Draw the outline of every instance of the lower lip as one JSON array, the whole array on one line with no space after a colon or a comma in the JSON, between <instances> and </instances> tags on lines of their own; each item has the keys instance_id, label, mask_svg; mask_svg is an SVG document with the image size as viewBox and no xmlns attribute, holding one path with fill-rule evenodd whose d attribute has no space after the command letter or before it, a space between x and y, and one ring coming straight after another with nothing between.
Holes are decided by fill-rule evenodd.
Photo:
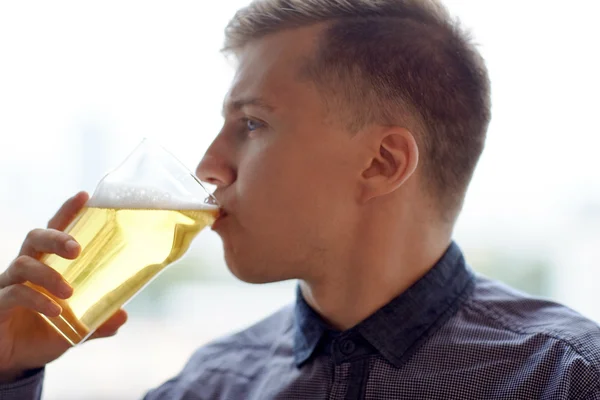
<instances>
[{"instance_id":1,"label":"lower lip","mask_svg":"<svg viewBox=\"0 0 600 400\"><path fill-rule=\"evenodd\" d=\"M218 217L212 225L211 228L214 231L218 229L218 227L222 225L224 219L229 215L225 214Z\"/></svg>"}]
</instances>

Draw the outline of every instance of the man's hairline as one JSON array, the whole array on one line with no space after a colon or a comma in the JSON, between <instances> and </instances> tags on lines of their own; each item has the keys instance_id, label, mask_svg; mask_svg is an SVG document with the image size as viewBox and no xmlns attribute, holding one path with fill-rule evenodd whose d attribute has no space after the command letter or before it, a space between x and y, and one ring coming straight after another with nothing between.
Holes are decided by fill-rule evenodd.
<instances>
[{"instance_id":1,"label":"man's hairline","mask_svg":"<svg viewBox=\"0 0 600 400\"><path fill-rule=\"evenodd\" d=\"M335 121L346 128L349 134L355 134L364 129L375 124L384 125L383 121L365 121L361 125L359 129L353 129L350 124L351 123L341 110L333 110L330 106L331 101L339 101L340 97L330 93L335 90L335 85L340 83L339 81L331 85L320 85L316 78L310 73L310 68L315 66L319 68L317 59L322 49L321 47L325 38L322 36L327 33L327 28L332 27L335 22L340 20L340 18L336 18L328 20L296 27L285 28L271 32L259 37L249 39L243 45L236 48L225 48L220 51L226 55L232 56L237 60L240 54L249 44L262 39L268 36L277 34L284 31L295 30L305 28L319 24L323 24L323 29L319 35L319 42L315 44L310 55L303 58L302 63L298 66L298 70L295 77L301 81L310 82L316 89L326 108L326 115L334 115ZM421 142L426 136L426 129L418 114L418 110L407 110L403 118L409 118L406 124L396 124L407 129L412 133L419 144L425 144ZM459 208L454 214L450 220L442 218L439 220L445 224L449 222L452 227L461 211ZM426 179L421 182L421 186L426 196L434 195L428 189L429 185ZM341 99L348 104L353 104L351 99ZM403 106L413 109L414 107L408 103ZM420 139L417 137L424 136Z\"/></svg>"},{"instance_id":2,"label":"man's hairline","mask_svg":"<svg viewBox=\"0 0 600 400\"><path fill-rule=\"evenodd\" d=\"M310 54L305 56L301 57L297 70L294 76L300 83L311 83L318 93L326 109L327 116L334 113L340 116L338 119L341 124L344 124L341 111L333 110L329 103L336 101L341 98L330 93L335 90L335 85L339 85L340 81L329 85L322 85L310 70L315 67L319 68L318 60L323 42L328 28L332 27L335 22L341 20L341 18L333 18L325 21L319 21L299 26L280 29L255 38L248 39L243 45L235 47L225 47L221 49L221 53L227 58L233 57L235 61L239 60L240 55L245 49L249 45L265 38L269 36L278 34L287 31L306 29L321 25L321 29L317 35L318 42L314 43ZM351 102L351 99L344 99L343 102Z\"/></svg>"}]
</instances>

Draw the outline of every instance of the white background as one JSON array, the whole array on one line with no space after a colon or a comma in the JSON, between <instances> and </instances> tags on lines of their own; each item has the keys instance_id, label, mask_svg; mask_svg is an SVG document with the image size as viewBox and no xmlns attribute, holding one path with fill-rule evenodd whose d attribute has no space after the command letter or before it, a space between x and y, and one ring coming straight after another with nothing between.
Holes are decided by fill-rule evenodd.
<instances>
[{"instance_id":1,"label":"white background","mask_svg":"<svg viewBox=\"0 0 600 400\"><path fill-rule=\"evenodd\" d=\"M245 1L112 1L0 1L0 218L0 271L15 255L27 230L44 224L64 199L81 189L92 191L97 181L128 154L143 137L155 138L193 169L221 125L220 106L233 72L219 52L226 22ZM597 256L600 245L600 178L598 113L600 88L598 48L600 3L595 1L507 1L456 0L444 2L472 31L489 66L493 93L493 117L486 149L473 181L455 237L469 255L493 250L512 255L535 255L551 264L551 296L600 321ZM224 266L218 238L207 231L194 244L195 253L210 270L211 280L174 288L161 312L136 313L118 337L77 347L49 367L44 399L93 399L136 398L176 373L196 347L219 335L243 327L293 299L293 283L254 287L235 282Z\"/></svg>"}]
</instances>

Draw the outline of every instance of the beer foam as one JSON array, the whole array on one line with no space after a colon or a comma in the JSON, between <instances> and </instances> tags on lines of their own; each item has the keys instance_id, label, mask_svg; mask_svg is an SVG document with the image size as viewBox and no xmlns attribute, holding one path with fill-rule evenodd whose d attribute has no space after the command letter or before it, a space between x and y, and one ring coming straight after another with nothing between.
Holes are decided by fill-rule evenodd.
<instances>
[{"instance_id":1,"label":"beer foam","mask_svg":"<svg viewBox=\"0 0 600 400\"><path fill-rule=\"evenodd\" d=\"M192 196L175 196L168 192L154 188L127 184L109 183L101 183L97 188L92 197L87 203L87 207L104 208L145 209L180 210L188 210L217 209L217 206L209 203L204 199L196 198Z\"/></svg>"}]
</instances>

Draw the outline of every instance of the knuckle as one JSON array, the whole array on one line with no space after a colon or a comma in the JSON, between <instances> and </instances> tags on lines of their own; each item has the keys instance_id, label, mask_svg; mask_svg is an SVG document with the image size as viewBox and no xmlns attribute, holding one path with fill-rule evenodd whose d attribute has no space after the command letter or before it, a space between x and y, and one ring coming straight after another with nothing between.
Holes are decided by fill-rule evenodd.
<instances>
[{"instance_id":1,"label":"knuckle","mask_svg":"<svg viewBox=\"0 0 600 400\"><path fill-rule=\"evenodd\" d=\"M30 257L23 255L19 255L13 262L5 272L5 276L11 281L18 281L22 279L25 279L23 275L26 270L26 268L29 264Z\"/></svg>"},{"instance_id":2,"label":"knuckle","mask_svg":"<svg viewBox=\"0 0 600 400\"><path fill-rule=\"evenodd\" d=\"M53 229L49 229L48 231L53 239L56 240L60 240L64 239L65 236L69 236L67 234L59 230Z\"/></svg>"},{"instance_id":3,"label":"knuckle","mask_svg":"<svg viewBox=\"0 0 600 400\"><path fill-rule=\"evenodd\" d=\"M53 248L56 253L57 253L63 250L65 244L69 238L69 236L63 233L64 232L54 231L51 236Z\"/></svg>"},{"instance_id":4,"label":"knuckle","mask_svg":"<svg viewBox=\"0 0 600 400\"><path fill-rule=\"evenodd\" d=\"M37 240L38 236L39 237L42 230L40 229L32 229L26 236L26 241L30 242L33 241Z\"/></svg>"},{"instance_id":5,"label":"knuckle","mask_svg":"<svg viewBox=\"0 0 600 400\"><path fill-rule=\"evenodd\" d=\"M26 255L20 255L13 261L14 268L20 269L29 264L30 257Z\"/></svg>"},{"instance_id":6,"label":"knuckle","mask_svg":"<svg viewBox=\"0 0 600 400\"><path fill-rule=\"evenodd\" d=\"M3 290L5 291L5 295L9 298L15 298L20 297L22 291L20 285L12 285L7 287Z\"/></svg>"}]
</instances>

